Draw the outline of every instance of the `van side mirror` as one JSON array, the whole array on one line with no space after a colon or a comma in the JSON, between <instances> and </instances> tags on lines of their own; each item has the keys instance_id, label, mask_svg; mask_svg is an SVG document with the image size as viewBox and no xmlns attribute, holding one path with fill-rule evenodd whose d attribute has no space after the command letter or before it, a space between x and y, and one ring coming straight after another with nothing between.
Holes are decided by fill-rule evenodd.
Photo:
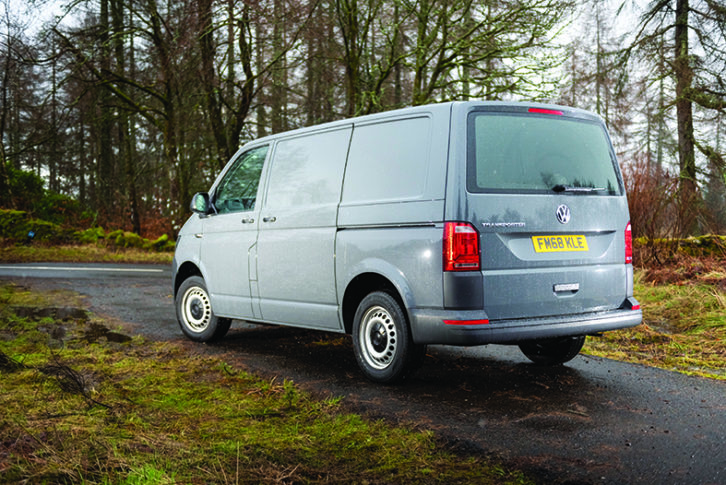
<instances>
[{"instance_id":1,"label":"van side mirror","mask_svg":"<svg viewBox=\"0 0 726 485\"><path fill-rule=\"evenodd\" d=\"M191 212L203 215L207 215L210 211L210 201L209 194L205 192L201 192L194 195L190 205Z\"/></svg>"}]
</instances>

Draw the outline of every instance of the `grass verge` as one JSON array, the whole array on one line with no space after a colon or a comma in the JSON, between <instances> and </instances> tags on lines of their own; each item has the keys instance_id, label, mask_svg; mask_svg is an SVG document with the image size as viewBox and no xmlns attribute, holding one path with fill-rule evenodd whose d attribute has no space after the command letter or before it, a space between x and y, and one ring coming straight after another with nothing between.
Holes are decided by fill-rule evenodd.
<instances>
[{"instance_id":1,"label":"grass verge","mask_svg":"<svg viewBox=\"0 0 726 485\"><path fill-rule=\"evenodd\" d=\"M92 244L84 245L46 246L33 244L26 246L10 246L0 247L0 261L8 263L41 262L76 262L87 263L94 262L117 263L171 264L173 253L165 252L156 252L133 248L109 248Z\"/></svg>"},{"instance_id":2,"label":"grass verge","mask_svg":"<svg viewBox=\"0 0 726 485\"><path fill-rule=\"evenodd\" d=\"M726 294L721 288L722 276L716 279L713 272L704 273L704 277L667 284L657 284L646 281L644 271L637 271L635 279L635 296L641 304L644 316L642 324L631 329L609 332L601 338L589 338L583 352L594 355L676 371L687 374L726 380Z\"/></svg>"},{"instance_id":3,"label":"grass verge","mask_svg":"<svg viewBox=\"0 0 726 485\"><path fill-rule=\"evenodd\" d=\"M76 313L61 322L59 312L40 311L28 305L34 300L46 307L69 304L68 295L32 293L16 286L0 287L0 450L0 483L172 484L181 483L488 483L533 483L523 475L476 457L455 456L443 449L432 433L370 420L343 411L340 399L315 400L288 381L262 380L213 357L193 355L181 344L151 342L107 331L91 316Z\"/></svg>"}]
</instances>

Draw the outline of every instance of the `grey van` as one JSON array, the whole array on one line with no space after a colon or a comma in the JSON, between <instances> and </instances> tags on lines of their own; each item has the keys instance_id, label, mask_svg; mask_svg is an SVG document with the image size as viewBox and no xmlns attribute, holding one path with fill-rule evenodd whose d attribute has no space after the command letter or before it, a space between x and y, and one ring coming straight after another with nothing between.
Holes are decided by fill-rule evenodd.
<instances>
[{"instance_id":1,"label":"grey van","mask_svg":"<svg viewBox=\"0 0 726 485\"><path fill-rule=\"evenodd\" d=\"M568 107L527 103L455 102L410 108L319 125L258 139L242 147L221 173L208 193L195 194L191 206L193 214L180 231L173 266L173 288L177 317L184 335L201 342L223 338L234 319L352 334L356 358L363 373L374 382L392 382L402 379L422 362L427 344L463 345L514 344L533 362L548 365L566 363L579 353L587 335L638 325L643 315L633 295L632 240L627 201L619 168L605 125L597 115Z\"/></svg>"}]
</instances>

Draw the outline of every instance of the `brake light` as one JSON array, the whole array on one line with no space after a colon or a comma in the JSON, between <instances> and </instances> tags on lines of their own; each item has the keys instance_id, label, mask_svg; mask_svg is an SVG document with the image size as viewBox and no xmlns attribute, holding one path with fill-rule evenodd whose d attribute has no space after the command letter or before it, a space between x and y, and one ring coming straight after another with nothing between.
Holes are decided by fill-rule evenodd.
<instances>
[{"instance_id":1,"label":"brake light","mask_svg":"<svg viewBox=\"0 0 726 485\"><path fill-rule=\"evenodd\" d=\"M629 221L626 227L624 232L625 242L625 264L632 264L633 260L632 232L631 225Z\"/></svg>"},{"instance_id":2,"label":"brake light","mask_svg":"<svg viewBox=\"0 0 726 485\"><path fill-rule=\"evenodd\" d=\"M533 113L541 114L556 115L560 115L560 116L564 114L562 111L550 109L536 108L529 108L528 112Z\"/></svg>"},{"instance_id":3,"label":"brake light","mask_svg":"<svg viewBox=\"0 0 726 485\"><path fill-rule=\"evenodd\" d=\"M443 265L444 271L479 271L480 265L479 234L471 224L462 222L446 222L444 227L443 250Z\"/></svg>"}]
</instances>

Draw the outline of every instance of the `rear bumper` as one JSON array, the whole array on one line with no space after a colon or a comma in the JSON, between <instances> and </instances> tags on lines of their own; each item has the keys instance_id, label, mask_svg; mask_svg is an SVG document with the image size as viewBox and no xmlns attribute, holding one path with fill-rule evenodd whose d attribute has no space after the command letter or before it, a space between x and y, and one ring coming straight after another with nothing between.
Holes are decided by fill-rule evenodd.
<instances>
[{"instance_id":1,"label":"rear bumper","mask_svg":"<svg viewBox=\"0 0 726 485\"><path fill-rule=\"evenodd\" d=\"M488 319L486 313L480 310L472 311L461 311L422 309L414 309L410 310L412 336L416 344L439 344L468 346L490 344L514 344L530 340L593 334L636 326L642 322L642 313L635 298L628 298L620 309L593 313L525 319L499 320L471 325L461 324L455 325L445 324L443 320L452 321L480 321Z\"/></svg>"}]
</instances>

